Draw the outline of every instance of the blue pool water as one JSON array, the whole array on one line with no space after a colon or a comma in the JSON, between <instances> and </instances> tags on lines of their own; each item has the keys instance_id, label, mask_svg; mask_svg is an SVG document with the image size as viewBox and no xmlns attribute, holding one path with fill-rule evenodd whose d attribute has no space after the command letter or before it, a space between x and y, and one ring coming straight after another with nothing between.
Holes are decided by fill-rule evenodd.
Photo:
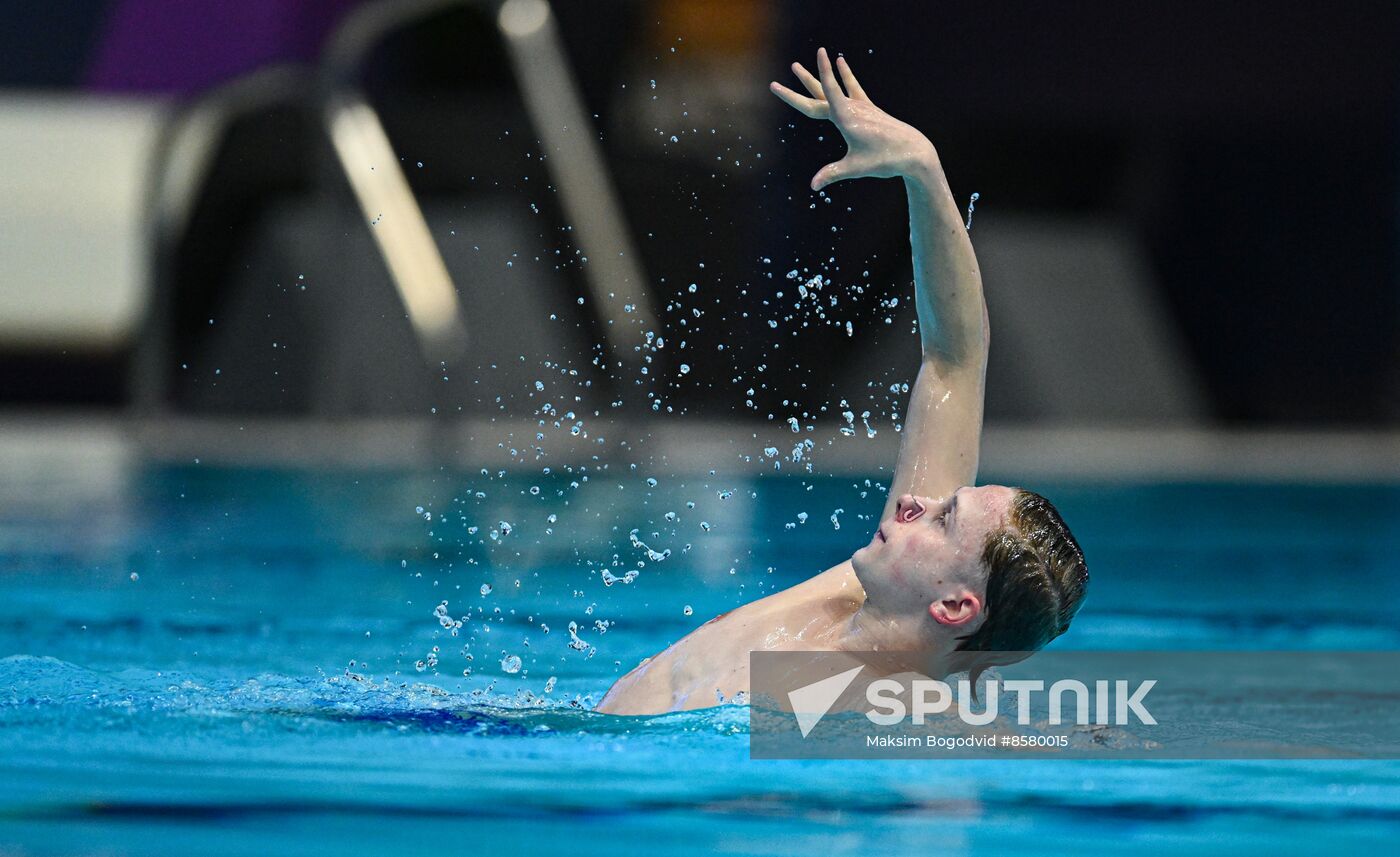
<instances>
[{"instance_id":1,"label":"blue pool water","mask_svg":"<svg viewBox=\"0 0 1400 857\"><path fill-rule=\"evenodd\" d=\"M504 853L578 850L616 855L703 851L734 854L1043 851L1054 843L1081 855L1174 845L1239 854L1378 848L1400 835L1400 762L757 762L748 760L746 709L733 706L656 718L611 718L587 710L619 673L716 613L827 567L865 541L882 492L860 479L664 477L605 470L520 480L493 472L308 471L148 465L30 469L0 465L0 854ZM1054 499L1080 536L1095 576L1085 609L1059 646L1089 648L1400 648L1400 486L1168 485L1162 486L1031 485Z\"/></svg>"}]
</instances>

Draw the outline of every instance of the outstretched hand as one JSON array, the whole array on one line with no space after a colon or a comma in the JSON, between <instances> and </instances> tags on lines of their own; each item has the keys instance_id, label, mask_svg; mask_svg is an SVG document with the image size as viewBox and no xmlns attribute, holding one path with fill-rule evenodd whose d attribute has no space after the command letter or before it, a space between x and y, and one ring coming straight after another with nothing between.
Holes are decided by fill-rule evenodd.
<instances>
[{"instance_id":1,"label":"outstretched hand","mask_svg":"<svg viewBox=\"0 0 1400 857\"><path fill-rule=\"evenodd\" d=\"M855 77L844 57L838 57L836 66L846 90L839 85L825 47L818 50L817 62L820 78L813 76L801 63L793 63L792 69L811 97L805 96L775 81L770 84L771 91L789 105L810 118L831 120L841 133L849 150L841 160L828 164L816 173L811 182L811 190L818 191L837 181L862 177L890 178L905 175L915 165L936 158L933 146L922 133L908 124L894 118L873 104Z\"/></svg>"}]
</instances>

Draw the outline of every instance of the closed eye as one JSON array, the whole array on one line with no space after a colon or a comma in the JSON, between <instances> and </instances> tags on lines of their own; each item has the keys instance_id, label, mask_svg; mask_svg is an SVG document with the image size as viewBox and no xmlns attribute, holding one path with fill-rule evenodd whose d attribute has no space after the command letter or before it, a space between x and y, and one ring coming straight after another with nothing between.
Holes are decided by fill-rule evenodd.
<instances>
[{"instance_id":1,"label":"closed eye","mask_svg":"<svg viewBox=\"0 0 1400 857\"><path fill-rule=\"evenodd\" d=\"M957 504L956 496L955 495L937 519L939 523L943 528L947 529L950 517L952 516Z\"/></svg>"}]
</instances>

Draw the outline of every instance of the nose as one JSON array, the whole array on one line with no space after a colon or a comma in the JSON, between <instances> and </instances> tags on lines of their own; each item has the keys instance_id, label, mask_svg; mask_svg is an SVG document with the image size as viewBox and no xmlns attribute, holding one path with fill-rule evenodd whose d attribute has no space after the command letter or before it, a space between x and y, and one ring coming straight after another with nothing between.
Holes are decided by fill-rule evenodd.
<instances>
[{"instance_id":1,"label":"nose","mask_svg":"<svg viewBox=\"0 0 1400 857\"><path fill-rule=\"evenodd\" d=\"M903 523L909 523L916 520L924 514L925 508L923 504L911 494L906 494L899 497L896 501L896 521Z\"/></svg>"}]
</instances>

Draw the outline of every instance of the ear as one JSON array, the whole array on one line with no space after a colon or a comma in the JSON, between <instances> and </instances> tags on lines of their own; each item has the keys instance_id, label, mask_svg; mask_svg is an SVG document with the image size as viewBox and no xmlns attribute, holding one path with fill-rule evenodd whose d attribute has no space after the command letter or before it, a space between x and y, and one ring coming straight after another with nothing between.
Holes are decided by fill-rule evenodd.
<instances>
[{"instance_id":1,"label":"ear","mask_svg":"<svg viewBox=\"0 0 1400 857\"><path fill-rule=\"evenodd\" d=\"M963 589L949 597L931 602L928 609L931 616L940 624L952 626L964 625L976 619L982 613L982 604L977 596Z\"/></svg>"}]
</instances>

